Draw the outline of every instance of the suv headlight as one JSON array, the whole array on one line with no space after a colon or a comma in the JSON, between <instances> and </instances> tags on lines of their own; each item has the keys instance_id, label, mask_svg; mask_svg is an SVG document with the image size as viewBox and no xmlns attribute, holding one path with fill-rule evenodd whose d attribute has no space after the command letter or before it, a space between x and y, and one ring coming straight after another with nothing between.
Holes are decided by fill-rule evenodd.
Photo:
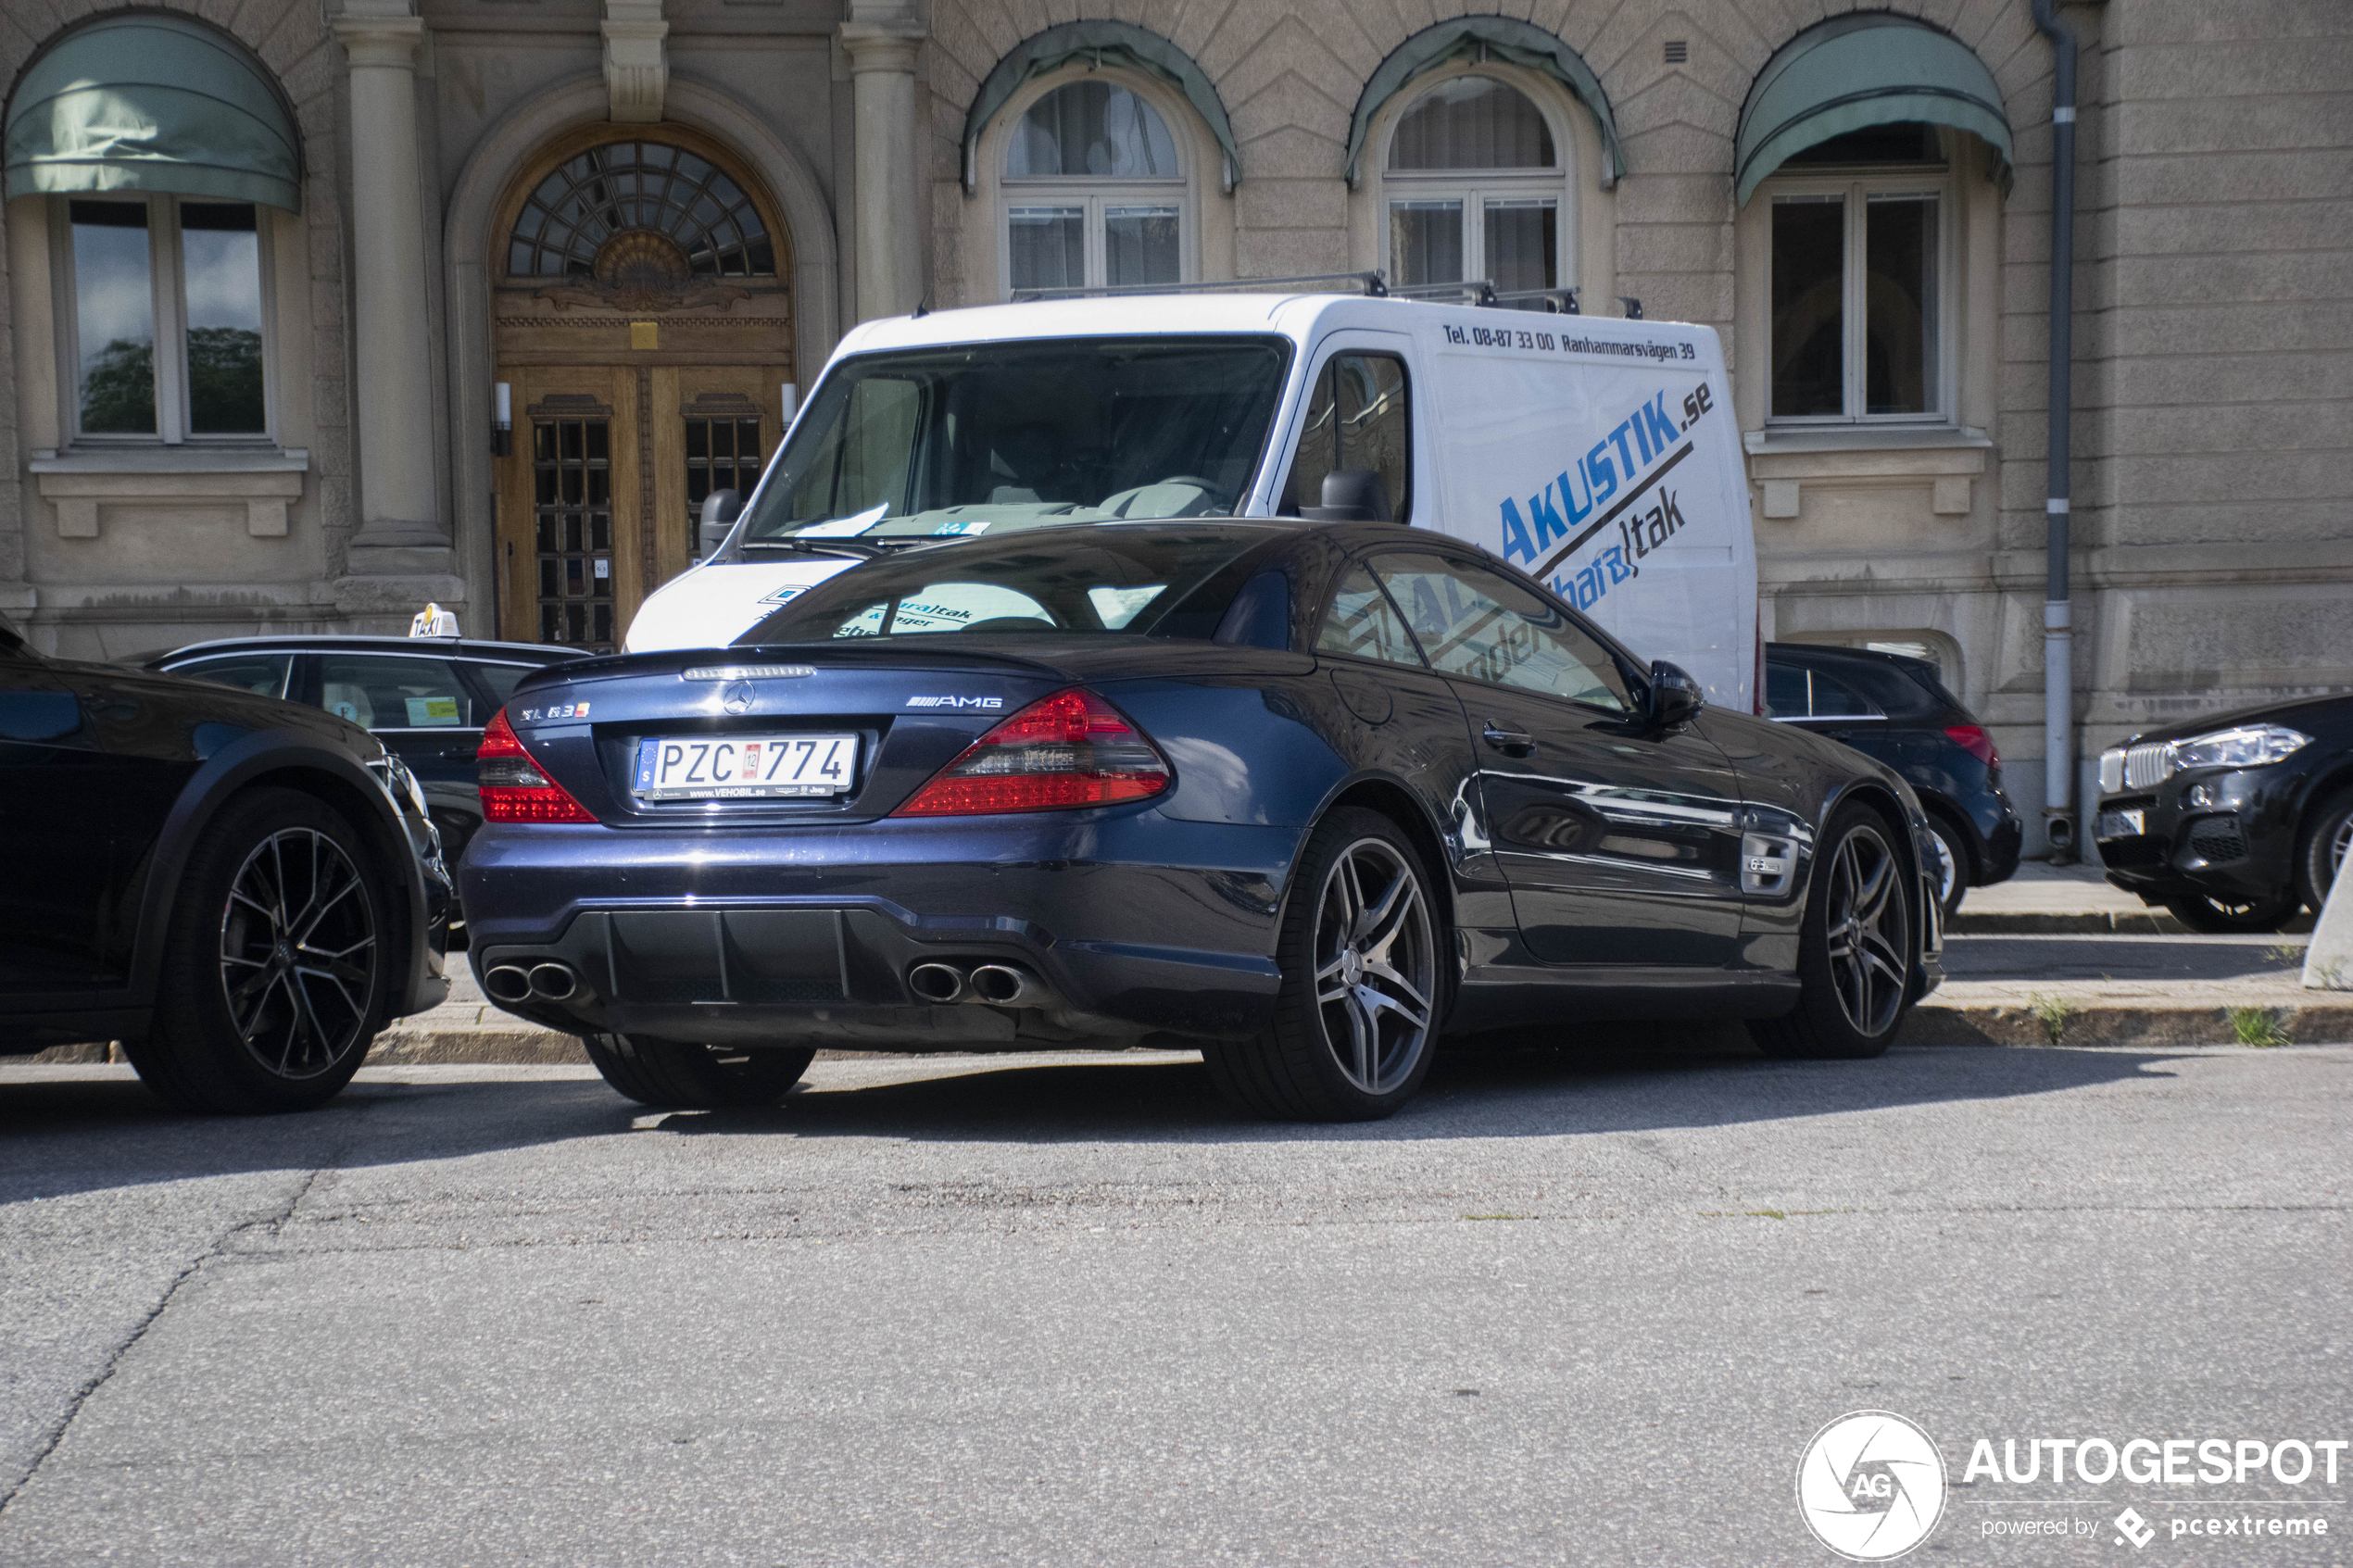
<instances>
[{"instance_id":1,"label":"suv headlight","mask_svg":"<svg viewBox=\"0 0 2353 1568\"><path fill-rule=\"evenodd\" d=\"M2260 766L2282 760L2309 743L2309 735L2275 724L2257 724L2209 733L2175 743L2176 769Z\"/></svg>"}]
</instances>

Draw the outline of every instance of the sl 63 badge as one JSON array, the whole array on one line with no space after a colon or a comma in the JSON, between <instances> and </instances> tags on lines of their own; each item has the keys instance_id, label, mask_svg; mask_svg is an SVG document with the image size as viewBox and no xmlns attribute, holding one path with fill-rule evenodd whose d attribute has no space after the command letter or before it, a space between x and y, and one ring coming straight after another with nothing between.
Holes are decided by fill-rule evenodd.
<instances>
[{"instance_id":1,"label":"sl 63 badge","mask_svg":"<svg viewBox=\"0 0 2353 1568\"><path fill-rule=\"evenodd\" d=\"M586 701L573 704L557 705L543 709L528 709L522 710L521 717L526 722L554 721L588 717L591 704Z\"/></svg>"}]
</instances>

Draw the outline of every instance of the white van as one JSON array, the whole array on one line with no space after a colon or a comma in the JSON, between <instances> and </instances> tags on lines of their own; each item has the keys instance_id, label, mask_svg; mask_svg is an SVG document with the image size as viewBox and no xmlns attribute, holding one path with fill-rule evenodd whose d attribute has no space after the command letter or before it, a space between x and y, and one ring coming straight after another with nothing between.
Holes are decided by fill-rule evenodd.
<instances>
[{"instance_id":1,"label":"white van","mask_svg":"<svg viewBox=\"0 0 2353 1568\"><path fill-rule=\"evenodd\" d=\"M1091 519L1216 516L1383 517L1470 541L1538 578L1647 659L1671 659L1700 680L1711 703L1750 712L1755 689L1756 592L1749 502L1718 340L1707 327L1347 295L1219 293L1072 299L980 307L867 322L847 334L723 545L648 598L627 631L627 652L724 645L799 591L882 550L914 541Z\"/></svg>"}]
</instances>

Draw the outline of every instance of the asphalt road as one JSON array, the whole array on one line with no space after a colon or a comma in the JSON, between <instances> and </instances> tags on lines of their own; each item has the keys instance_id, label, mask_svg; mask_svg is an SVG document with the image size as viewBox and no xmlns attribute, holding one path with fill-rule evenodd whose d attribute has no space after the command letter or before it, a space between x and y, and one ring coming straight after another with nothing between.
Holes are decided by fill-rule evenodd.
<instances>
[{"instance_id":1,"label":"asphalt road","mask_svg":"<svg viewBox=\"0 0 2353 1568\"><path fill-rule=\"evenodd\" d=\"M116 1069L0 1070L0 1563L1826 1563L1794 1501L1799 1451L1827 1421L1860 1407L1899 1411L1934 1436L1957 1482L1977 1437L2349 1438L2347 1195L2353 1046L2207 1051L1902 1049L1875 1063L1773 1064L1722 1036L1463 1059L1393 1123L1336 1131L1252 1124L1224 1110L1189 1057L827 1061L784 1107L760 1113L648 1115L562 1068L374 1071L324 1113L242 1123L173 1120ZM2329 1517L2330 1537L2232 1543L2228 1562L2314 1562L2353 1556L2353 1461L2332 1486L1973 1485L1956 1488L1918 1562L2038 1562L2126 1559L2107 1521L2129 1502L2161 1530L2148 1561L2221 1561L2161 1532L2198 1510ZM1994 1523L2083 1519L2085 1537L1987 1537Z\"/></svg>"}]
</instances>

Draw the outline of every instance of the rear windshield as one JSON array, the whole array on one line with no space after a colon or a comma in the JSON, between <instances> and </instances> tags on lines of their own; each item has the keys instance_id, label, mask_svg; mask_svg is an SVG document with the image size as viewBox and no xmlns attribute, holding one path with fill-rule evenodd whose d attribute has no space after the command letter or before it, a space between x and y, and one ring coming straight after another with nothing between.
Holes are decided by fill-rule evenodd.
<instances>
[{"instance_id":1,"label":"rear windshield","mask_svg":"<svg viewBox=\"0 0 2353 1568\"><path fill-rule=\"evenodd\" d=\"M1249 492L1282 388L1290 350L1284 339L1185 336L1005 342L875 354L849 359L826 376L760 495L742 536L747 550L824 538L885 541L964 535L1068 521L1233 516Z\"/></svg>"},{"instance_id":2,"label":"rear windshield","mask_svg":"<svg viewBox=\"0 0 2353 1568\"><path fill-rule=\"evenodd\" d=\"M1264 531L1228 526L1193 531L1169 527L1072 528L1004 540L923 547L859 566L806 591L737 639L738 646L961 633L974 634L1052 633L1211 636L1241 584L1242 575L1225 571L1271 536Z\"/></svg>"}]
</instances>

